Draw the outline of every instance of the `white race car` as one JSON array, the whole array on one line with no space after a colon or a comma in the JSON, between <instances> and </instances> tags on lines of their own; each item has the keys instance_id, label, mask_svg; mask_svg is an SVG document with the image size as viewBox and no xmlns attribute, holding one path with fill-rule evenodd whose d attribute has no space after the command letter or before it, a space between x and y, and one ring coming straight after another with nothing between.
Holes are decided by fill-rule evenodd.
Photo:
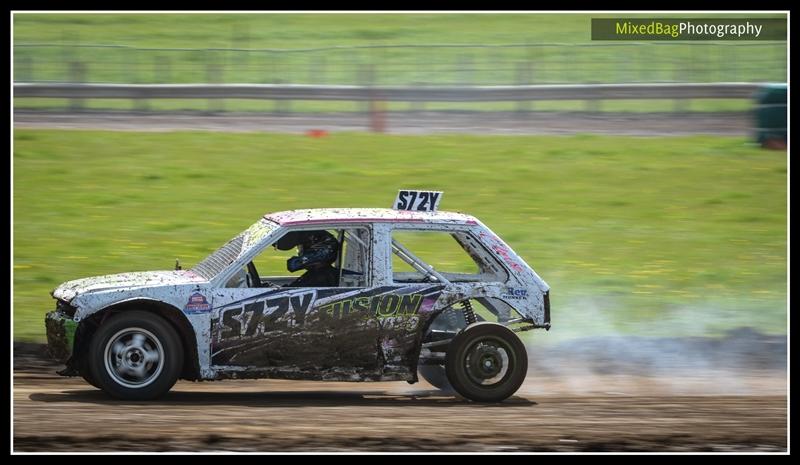
<instances>
[{"instance_id":1,"label":"white race car","mask_svg":"<svg viewBox=\"0 0 800 465\"><path fill-rule=\"evenodd\" d=\"M125 399L153 399L167 393L178 379L213 380L232 378L272 378L348 381L418 381L418 373L432 384L474 401L499 402L514 394L525 379L528 364L525 347L515 332L550 327L549 286L504 242L474 216L437 210L441 192L400 190L393 209L359 208L295 210L268 214L190 269L116 274L66 282L51 292L58 305L45 318L50 354L66 364L63 376L79 376L112 396ZM281 252L297 253L286 261L289 271L306 270L303 276L262 276L264 270L286 258ZM431 252L440 262L436 267L419 256Z\"/></svg>"}]
</instances>

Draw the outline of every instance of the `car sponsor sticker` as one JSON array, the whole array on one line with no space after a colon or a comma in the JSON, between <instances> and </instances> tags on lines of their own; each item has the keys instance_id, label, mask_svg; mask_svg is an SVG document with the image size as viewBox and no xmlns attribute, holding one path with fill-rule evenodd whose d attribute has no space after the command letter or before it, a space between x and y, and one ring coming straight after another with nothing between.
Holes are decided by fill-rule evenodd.
<instances>
[{"instance_id":1,"label":"car sponsor sticker","mask_svg":"<svg viewBox=\"0 0 800 465\"><path fill-rule=\"evenodd\" d=\"M505 293L501 294L501 298L509 300L527 300L528 296L528 292L527 289L523 289L511 287L507 287L505 290Z\"/></svg>"},{"instance_id":2,"label":"car sponsor sticker","mask_svg":"<svg viewBox=\"0 0 800 465\"><path fill-rule=\"evenodd\" d=\"M200 313L209 312L211 309L211 304L207 300L205 296L199 293L195 293L190 296L187 304L183 310L187 313Z\"/></svg>"},{"instance_id":3,"label":"car sponsor sticker","mask_svg":"<svg viewBox=\"0 0 800 465\"><path fill-rule=\"evenodd\" d=\"M437 211L443 192L439 191L400 190L393 205L393 209L411 211L423 211L430 212Z\"/></svg>"}]
</instances>

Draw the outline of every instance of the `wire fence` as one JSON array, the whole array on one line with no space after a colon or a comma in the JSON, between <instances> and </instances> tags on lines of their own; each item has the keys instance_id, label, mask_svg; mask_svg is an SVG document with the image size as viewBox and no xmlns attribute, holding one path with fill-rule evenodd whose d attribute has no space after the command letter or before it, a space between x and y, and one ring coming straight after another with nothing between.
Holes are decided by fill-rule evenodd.
<instances>
[{"instance_id":1,"label":"wire fence","mask_svg":"<svg viewBox=\"0 0 800 465\"><path fill-rule=\"evenodd\" d=\"M786 82L786 42L704 42L682 43L644 42L637 43L544 44L529 43L495 45L467 44L333 46L301 49L203 48L147 48L122 45L87 44L25 43L14 44L14 82L63 82L153 84L180 83L222 83L411 86L455 86L614 83L727 82Z\"/></svg>"}]
</instances>

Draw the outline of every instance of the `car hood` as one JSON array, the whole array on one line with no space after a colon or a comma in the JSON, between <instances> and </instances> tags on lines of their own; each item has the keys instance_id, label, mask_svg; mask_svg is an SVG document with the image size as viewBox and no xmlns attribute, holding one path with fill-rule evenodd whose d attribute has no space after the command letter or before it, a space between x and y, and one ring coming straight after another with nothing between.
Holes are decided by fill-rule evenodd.
<instances>
[{"instance_id":1,"label":"car hood","mask_svg":"<svg viewBox=\"0 0 800 465\"><path fill-rule=\"evenodd\" d=\"M134 272L91 277L65 282L52 291L52 297L69 302L76 296L83 293L117 289L188 284L207 282L205 279L188 270L181 270L177 271L164 271Z\"/></svg>"}]
</instances>

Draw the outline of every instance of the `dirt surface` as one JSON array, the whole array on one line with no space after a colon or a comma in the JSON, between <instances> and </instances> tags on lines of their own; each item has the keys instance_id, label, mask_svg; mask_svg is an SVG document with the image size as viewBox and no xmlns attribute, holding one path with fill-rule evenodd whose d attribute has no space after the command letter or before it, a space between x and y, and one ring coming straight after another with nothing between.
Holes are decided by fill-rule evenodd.
<instances>
[{"instance_id":1,"label":"dirt surface","mask_svg":"<svg viewBox=\"0 0 800 465\"><path fill-rule=\"evenodd\" d=\"M599 346L595 345L594 359L582 358L565 346L538 351L541 357L530 366L529 377L515 396L500 404L486 405L472 403L435 389L423 381L412 386L406 383L345 383L268 380L245 380L195 383L180 381L164 399L147 403L114 401L79 378L63 378L53 372L60 367L44 359L42 346L15 344L13 434L15 451L435 451L556 452L593 451L686 451L787 452L787 422L786 373L778 365L761 370L721 361L712 369L666 367L663 371L643 371L640 365L623 360L594 369ZM777 353L785 349L785 337L763 338L741 345L767 347ZM711 344L728 352L732 347L729 337ZM675 341L650 342L651 346L675 345ZM551 367L554 363L568 366L557 371Z\"/></svg>"},{"instance_id":2,"label":"dirt surface","mask_svg":"<svg viewBox=\"0 0 800 465\"><path fill-rule=\"evenodd\" d=\"M435 112L410 111L388 113L384 116L386 132L397 134L471 133L488 134L569 134L588 133L645 136L659 136L703 134L737 136L750 135L753 131L752 115L746 112L702 113L623 113L557 112ZM198 130L204 131L305 133L313 130L354 132L370 130L369 114L363 113L340 113L318 114L231 113L205 114L201 112L174 112L168 113L148 112L92 111L71 112L16 110L14 114L14 128L95 129L102 130L155 131Z\"/></svg>"}]
</instances>

